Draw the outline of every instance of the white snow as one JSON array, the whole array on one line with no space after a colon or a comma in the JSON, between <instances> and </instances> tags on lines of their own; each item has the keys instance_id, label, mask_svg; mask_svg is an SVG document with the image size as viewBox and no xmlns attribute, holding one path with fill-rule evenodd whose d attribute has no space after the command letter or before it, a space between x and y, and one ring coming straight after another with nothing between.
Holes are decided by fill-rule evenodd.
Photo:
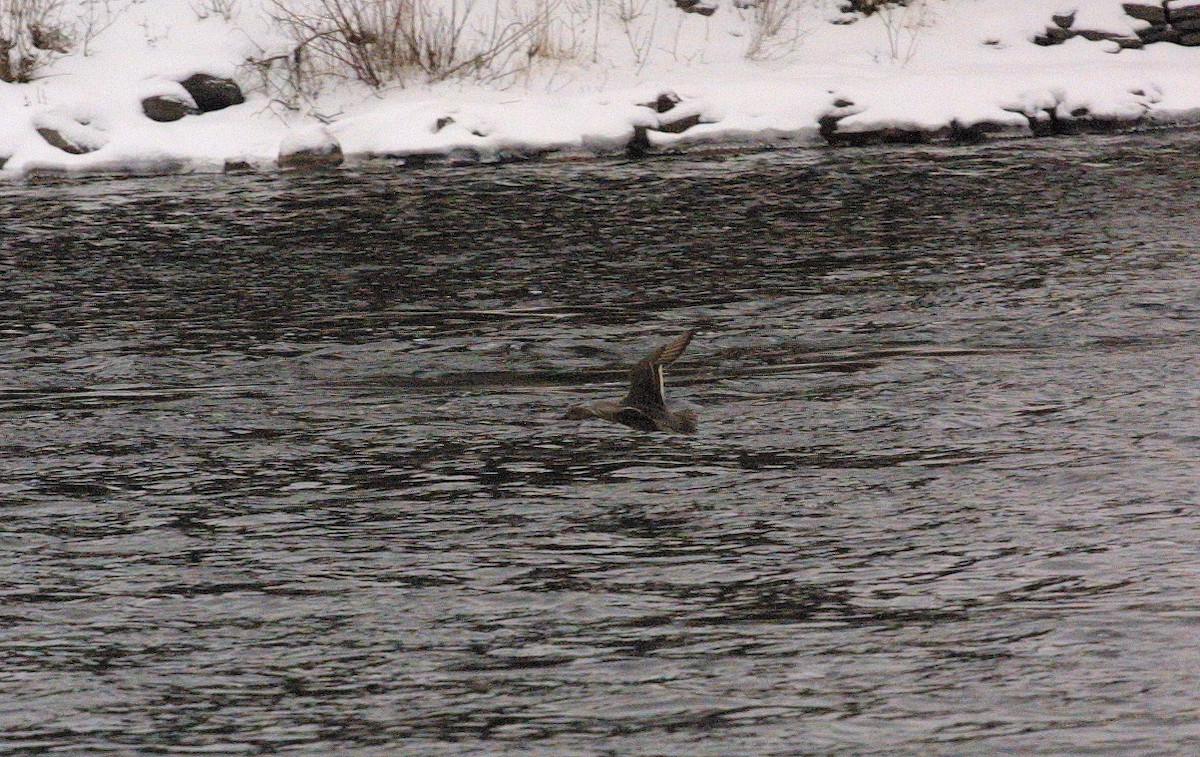
<instances>
[{"instance_id":1,"label":"white snow","mask_svg":"<svg viewBox=\"0 0 1200 757\"><path fill-rule=\"evenodd\" d=\"M1140 49L1121 49L1116 41L1075 38L1044 48L1031 41L1054 25L1053 15L1075 13L1073 27L1129 39L1149 24L1126 16L1119 0L919 0L866 18L840 12L838 0L774 0L774 8L787 7L773 36L762 37L758 11L745 0L716 0L713 16L682 13L672 0L521 0L487 5L487 15L511 5L508 19L548 18L536 52L528 38L486 75L427 82L417 71L375 89L335 70L288 91L281 61L293 51L285 29L271 19L273 0L159 0L109 4L116 12L83 34L89 0L70 0L73 50L46 58L30 83L0 83L0 176L18 177L33 171L220 171L228 162L273 168L281 153L336 140L349 162L379 156L466 152L485 160L526 153L604 154L621 152L641 126L654 146L706 143L821 143L821 117L837 114L839 132L926 129L987 123L1024 134L1030 118L1087 113L1090 117L1185 122L1200 120L1200 49L1159 42ZM146 118L140 103L152 94L195 104L179 82L197 72L235 79L248 99L243 104L163 124ZM74 155L48 143L37 129L52 129L89 152ZM646 105L668 91L682 101L662 115ZM701 123L676 134L656 129L691 114ZM294 0L314 8L321 0Z\"/></svg>"}]
</instances>

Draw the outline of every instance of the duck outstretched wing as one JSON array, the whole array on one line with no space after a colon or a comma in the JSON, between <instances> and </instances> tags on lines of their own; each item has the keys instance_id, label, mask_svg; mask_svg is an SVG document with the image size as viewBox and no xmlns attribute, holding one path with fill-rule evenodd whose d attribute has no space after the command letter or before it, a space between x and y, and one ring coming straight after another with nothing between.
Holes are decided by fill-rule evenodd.
<instances>
[{"instance_id":1,"label":"duck outstretched wing","mask_svg":"<svg viewBox=\"0 0 1200 757\"><path fill-rule=\"evenodd\" d=\"M622 404L629 406L651 408L665 408L665 400L663 386L663 366L670 365L682 354L696 333L693 329L661 345L636 364L631 371L629 392Z\"/></svg>"}]
</instances>

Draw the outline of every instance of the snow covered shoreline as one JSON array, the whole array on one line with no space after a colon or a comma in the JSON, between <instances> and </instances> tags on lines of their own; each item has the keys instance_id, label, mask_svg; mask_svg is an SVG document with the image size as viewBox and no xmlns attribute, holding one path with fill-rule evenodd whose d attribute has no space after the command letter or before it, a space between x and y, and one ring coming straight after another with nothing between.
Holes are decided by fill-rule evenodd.
<instances>
[{"instance_id":1,"label":"snow covered shoreline","mask_svg":"<svg viewBox=\"0 0 1200 757\"><path fill-rule=\"evenodd\" d=\"M622 39L597 36L592 57L609 50L601 63L575 59L528 67L522 79L497 85L464 79L417 86L372 88L335 79L301 106L284 107L247 61L285 47L246 6L243 19L206 16L183 0L138 5L92 40L88 53L62 54L30 83L0 83L0 178L18 179L34 174L181 173L303 168L385 158L405 165L440 160L483 162L541 156L637 155L697 147L757 147L949 141L1200 125L1200 48L1181 44L1194 16L1200 30L1200 0L1165 0L1163 16L1175 6L1175 27L1155 20L1153 2L1025 0L926 0L921 23L903 27L895 19L841 12L836 1L810 0L794 18L798 35L777 59L749 60L745 48L746 5L713 3L713 14L684 13L668 0L649 33L673 41L671 54L631 50L621 60ZM209 107L191 83L198 76L237 95Z\"/></svg>"}]
</instances>

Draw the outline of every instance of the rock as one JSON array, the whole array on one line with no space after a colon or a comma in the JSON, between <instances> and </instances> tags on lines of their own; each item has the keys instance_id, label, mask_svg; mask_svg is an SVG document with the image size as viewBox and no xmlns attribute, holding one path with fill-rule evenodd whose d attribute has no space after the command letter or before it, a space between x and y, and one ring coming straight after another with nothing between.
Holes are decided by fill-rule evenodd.
<instances>
[{"instance_id":1,"label":"rock","mask_svg":"<svg viewBox=\"0 0 1200 757\"><path fill-rule=\"evenodd\" d=\"M656 130L661 132L678 134L683 132L702 122L700 113L692 113L673 119L660 119L659 124Z\"/></svg>"},{"instance_id":2,"label":"rock","mask_svg":"<svg viewBox=\"0 0 1200 757\"><path fill-rule=\"evenodd\" d=\"M653 102L641 103L640 105L654 110L658 113L664 113L670 111L677 105L682 102L682 97L671 91L666 91L659 94Z\"/></svg>"},{"instance_id":3,"label":"rock","mask_svg":"<svg viewBox=\"0 0 1200 757\"><path fill-rule=\"evenodd\" d=\"M251 173L256 172L254 168L248 161L240 160L227 159L224 164L224 173L229 174L238 174Z\"/></svg>"},{"instance_id":4,"label":"rock","mask_svg":"<svg viewBox=\"0 0 1200 757\"><path fill-rule=\"evenodd\" d=\"M840 10L845 13L860 13L865 16L869 16L885 6L898 6L902 7L907 4L907 0L846 0L840 4Z\"/></svg>"},{"instance_id":5,"label":"rock","mask_svg":"<svg viewBox=\"0 0 1200 757\"><path fill-rule=\"evenodd\" d=\"M651 144L648 135L648 127L641 125L635 125L633 128L633 134L626 146L626 155L631 158L640 158L644 157L650 153Z\"/></svg>"},{"instance_id":6,"label":"rock","mask_svg":"<svg viewBox=\"0 0 1200 757\"><path fill-rule=\"evenodd\" d=\"M1026 117L1030 133L1035 137L1050 136L1057 133L1056 126L1058 119L1055 109L1056 105L1046 108L1037 110L1015 107L1005 107L1004 109L1010 112L1019 114Z\"/></svg>"},{"instance_id":7,"label":"rock","mask_svg":"<svg viewBox=\"0 0 1200 757\"><path fill-rule=\"evenodd\" d=\"M1072 29L1059 26L1047 27L1044 34L1034 37L1032 41L1036 44L1042 46L1049 46L1061 44L1069 39L1080 36L1090 41L1111 41L1116 43L1118 49L1133 48L1141 48L1144 44L1144 39L1140 37L1127 37L1113 32L1091 29Z\"/></svg>"},{"instance_id":8,"label":"rock","mask_svg":"<svg viewBox=\"0 0 1200 757\"><path fill-rule=\"evenodd\" d=\"M94 151L97 147L79 143L73 140L68 139L57 129L46 127L40 127L35 130L48 144L70 154L79 155Z\"/></svg>"},{"instance_id":9,"label":"rock","mask_svg":"<svg viewBox=\"0 0 1200 757\"><path fill-rule=\"evenodd\" d=\"M1167 18L1173 24L1192 19L1200 18L1200 3L1195 0L1166 0L1165 5Z\"/></svg>"},{"instance_id":10,"label":"rock","mask_svg":"<svg viewBox=\"0 0 1200 757\"><path fill-rule=\"evenodd\" d=\"M245 103L245 98L239 86L232 80L201 73L197 73L180 83L191 96L200 112L205 113L223 109L235 105Z\"/></svg>"},{"instance_id":11,"label":"rock","mask_svg":"<svg viewBox=\"0 0 1200 757\"><path fill-rule=\"evenodd\" d=\"M1090 41L1109 41L1114 42L1122 49L1139 49L1143 47L1144 43L1142 39L1138 37L1127 37L1120 34L1107 31L1085 29L1077 31L1078 35Z\"/></svg>"},{"instance_id":12,"label":"rock","mask_svg":"<svg viewBox=\"0 0 1200 757\"><path fill-rule=\"evenodd\" d=\"M1061 13L1052 15L1052 20L1055 25L1063 29L1068 29L1073 25L1075 18L1075 12L1074 11L1067 13Z\"/></svg>"},{"instance_id":13,"label":"rock","mask_svg":"<svg viewBox=\"0 0 1200 757\"><path fill-rule=\"evenodd\" d=\"M1059 134L1103 134L1127 131L1137 128L1142 122L1143 118L1094 117L1089 115L1080 118L1059 120Z\"/></svg>"},{"instance_id":14,"label":"rock","mask_svg":"<svg viewBox=\"0 0 1200 757\"><path fill-rule=\"evenodd\" d=\"M891 127L853 132L838 132L835 123L831 129L826 129L822 118L821 129L821 134L831 146L864 146L884 144L921 144L933 141L935 135L931 132L917 129L903 129Z\"/></svg>"},{"instance_id":15,"label":"rock","mask_svg":"<svg viewBox=\"0 0 1200 757\"><path fill-rule=\"evenodd\" d=\"M1179 45L1186 46L1200 46L1200 33L1185 33L1180 35L1176 41Z\"/></svg>"},{"instance_id":16,"label":"rock","mask_svg":"<svg viewBox=\"0 0 1200 757\"><path fill-rule=\"evenodd\" d=\"M1116 40L1123 39L1122 35L1108 31L1089 29L1079 29L1076 34L1090 41Z\"/></svg>"},{"instance_id":17,"label":"rock","mask_svg":"<svg viewBox=\"0 0 1200 757\"><path fill-rule=\"evenodd\" d=\"M283 169L305 170L337 167L345 160L340 144L324 128L320 129L306 130L291 136L281 144L278 160L279 167Z\"/></svg>"},{"instance_id":18,"label":"rock","mask_svg":"<svg viewBox=\"0 0 1200 757\"><path fill-rule=\"evenodd\" d=\"M1042 137L1053 136L1061 133L1059 129L1059 121L1054 111L1044 111L1044 112L1028 117L1028 123L1031 134L1036 137Z\"/></svg>"},{"instance_id":19,"label":"rock","mask_svg":"<svg viewBox=\"0 0 1200 757\"><path fill-rule=\"evenodd\" d=\"M716 11L718 6L714 0L675 0L675 3L678 8L688 13L696 13L705 16L712 16Z\"/></svg>"},{"instance_id":20,"label":"rock","mask_svg":"<svg viewBox=\"0 0 1200 757\"><path fill-rule=\"evenodd\" d=\"M244 96L238 85L232 80L201 73L197 73L179 83L192 99L190 103L185 100L182 94L175 95L171 94L151 96L142 101L143 112L149 119L160 122L170 122L179 120L188 115L197 115L222 109L245 102Z\"/></svg>"},{"instance_id":21,"label":"rock","mask_svg":"<svg viewBox=\"0 0 1200 757\"><path fill-rule=\"evenodd\" d=\"M1150 44L1158 42L1178 42L1180 34L1176 29L1166 26L1152 26L1145 29L1138 30L1137 34L1144 44Z\"/></svg>"},{"instance_id":22,"label":"rock","mask_svg":"<svg viewBox=\"0 0 1200 757\"><path fill-rule=\"evenodd\" d=\"M1046 36L1055 41L1057 45L1080 34L1081 31L1055 26L1053 27L1047 27Z\"/></svg>"},{"instance_id":23,"label":"rock","mask_svg":"<svg viewBox=\"0 0 1200 757\"><path fill-rule=\"evenodd\" d=\"M131 176L165 176L181 174L190 170L192 166L191 162L184 159L165 157L137 158L129 164L118 169L120 174Z\"/></svg>"},{"instance_id":24,"label":"rock","mask_svg":"<svg viewBox=\"0 0 1200 757\"><path fill-rule=\"evenodd\" d=\"M684 101L674 92L667 91L659 94L655 101L643 103L639 105L655 111L659 116L656 121L635 125L633 129L633 134L626 146L626 154L630 157L643 157L650 152L652 146L648 135L651 131L663 133L680 134L697 125L705 122L699 106L694 103L682 108L677 107Z\"/></svg>"},{"instance_id":25,"label":"rock","mask_svg":"<svg viewBox=\"0 0 1200 757\"><path fill-rule=\"evenodd\" d=\"M455 119L451 116L447 115L439 118L435 121L431 129L431 133L437 133L448 127L457 123ZM478 128L467 130L472 135L481 138L488 136L487 133ZM460 124L460 128L464 128Z\"/></svg>"},{"instance_id":26,"label":"rock","mask_svg":"<svg viewBox=\"0 0 1200 757\"><path fill-rule=\"evenodd\" d=\"M946 136L951 142L973 144L985 141L990 134L1003 132L1005 128L1003 124L986 121L965 125L957 120L953 120Z\"/></svg>"},{"instance_id":27,"label":"rock","mask_svg":"<svg viewBox=\"0 0 1200 757\"><path fill-rule=\"evenodd\" d=\"M1187 33L1200 31L1200 18L1192 18L1174 22L1173 27L1181 33Z\"/></svg>"},{"instance_id":28,"label":"rock","mask_svg":"<svg viewBox=\"0 0 1200 757\"><path fill-rule=\"evenodd\" d=\"M818 119L819 133L828 143L833 144L839 139L837 128L840 120L858 112L853 101L839 96L834 99L829 110Z\"/></svg>"},{"instance_id":29,"label":"rock","mask_svg":"<svg viewBox=\"0 0 1200 757\"><path fill-rule=\"evenodd\" d=\"M34 124L36 131L48 144L69 154L79 155L93 152L106 144L108 139L105 133L84 120L56 112L42 113Z\"/></svg>"},{"instance_id":30,"label":"rock","mask_svg":"<svg viewBox=\"0 0 1200 757\"><path fill-rule=\"evenodd\" d=\"M185 115L195 115L202 112L193 106L179 99L168 96L151 96L142 101L143 112L149 119L159 122L170 122L182 119Z\"/></svg>"},{"instance_id":31,"label":"rock","mask_svg":"<svg viewBox=\"0 0 1200 757\"><path fill-rule=\"evenodd\" d=\"M1127 2L1122 5L1124 11L1128 16L1157 25L1164 25L1167 20L1165 9L1161 3L1145 2Z\"/></svg>"},{"instance_id":32,"label":"rock","mask_svg":"<svg viewBox=\"0 0 1200 757\"><path fill-rule=\"evenodd\" d=\"M1112 133L1133 129L1143 122L1142 116L1120 118L1116 117L1093 116L1087 107L1075 107L1069 114L1061 113L1058 106L1028 114L1022 113L1027 117L1031 134L1036 137L1082 134L1083 133Z\"/></svg>"},{"instance_id":33,"label":"rock","mask_svg":"<svg viewBox=\"0 0 1200 757\"><path fill-rule=\"evenodd\" d=\"M652 146L648 135L650 131L676 134L681 133L702 122L700 114L692 113L672 121L660 122L657 126L635 125L633 129L633 133L625 149L627 157L638 158L647 156L651 151Z\"/></svg>"},{"instance_id":34,"label":"rock","mask_svg":"<svg viewBox=\"0 0 1200 757\"><path fill-rule=\"evenodd\" d=\"M344 160L344 156L339 144L334 143L317 147L302 148L289 153L281 153L278 160L280 168L294 170L299 169L303 170L338 167Z\"/></svg>"},{"instance_id":35,"label":"rock","mask_svg":"<svg viewBox=\"0 0 1200 757\"><path fill-rule=\"evenodd\" d=\"M443 157L447 164L453 166L474 165L482 162L483 156L479 151L469 147L455 147Z\"/></svg>"},{"instance_id":36,"label":"rock","mask_svg":"<svg viewBox=\"0 0 1200 757\"><path fill-rule=\"evenodd\" d=\"M1056 26L1048 27L1044 34L1036 36L1033 40L1034 43L1043 46L1049 46L1061 44L1072 37L1077 36L1078 32Z\"/></svg>"}]
</instances>

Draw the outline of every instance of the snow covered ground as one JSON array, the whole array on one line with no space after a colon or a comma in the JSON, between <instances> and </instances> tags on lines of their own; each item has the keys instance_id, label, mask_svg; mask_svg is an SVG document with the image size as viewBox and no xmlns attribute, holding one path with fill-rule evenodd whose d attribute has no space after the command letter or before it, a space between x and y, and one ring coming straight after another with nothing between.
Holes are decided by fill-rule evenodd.
<instances>
[{"instance_id":1,"label":"snow covered ground","mask_svg":"<svg viewBox=\"0 0 1200 757\"><path fill-rule=\"evenodd\" d=\"M1200 48L1177 44L1189 23L1169 28L1152 19L1158 6L1182 20L1200 0L1146 1L1132 14L1116 0L915 0L868 15L840 10L840 0L702 0L686 13L672 0L487 0L420 0L446 17L464 18L462 45L483 45L495 30L516 29L507 40L506 55L477 72L432 82L415 71L371 88L331 61L317 59L298 84L290 67L297 40L279 20L284 9L319 8L331 0L69 0L57 22L70 40L63 53L36 51L40 63L27 83L0 83L0 176L19 177L34 171L176 172L276 167L290 153L342 156L349 162L380 155L413 161L428 155L487 160L530 154L606 154L698 144L823 144L829 141L972 133L972 128L1012 135L1068 129L1064 124L1200 123ZM143 101L156 96L190 109L197 104L181 83L197 72L237 82L246 102L165 122L148 119Z\"/></svg>"}]
</instances>

